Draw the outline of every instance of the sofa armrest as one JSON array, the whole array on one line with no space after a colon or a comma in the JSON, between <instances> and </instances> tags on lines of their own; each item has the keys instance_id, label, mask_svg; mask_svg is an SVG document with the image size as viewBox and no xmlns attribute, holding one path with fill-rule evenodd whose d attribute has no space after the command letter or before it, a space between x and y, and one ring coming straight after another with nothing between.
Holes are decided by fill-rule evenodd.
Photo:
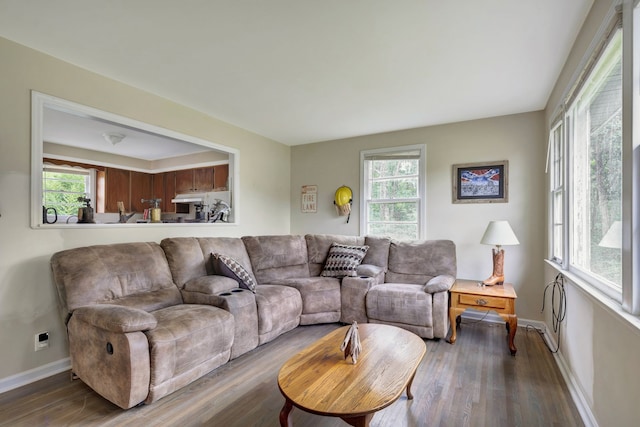
<instances>
[{"instance_id":1,"label":"sofa armrest","mask_svg":"<svg viewBox=\"0 0 640 427\"><path fill-rule=\"evenodd\" d=\"M157 326L157 320L153 315L143 310L135 308L109 304L98 304L95 305L79 307L73 312L72 316L79 320L91 325L111 332L122 333L151 330Z\"/></svg>"},{"instance_id":2,"label":"sofa armrest","mask_svg":"<svg viewBox=\"0 0 640 427\"><path fill-rule=\"evenodd\" d=\"M455 281L455 277L448 275L439 275L434 277L427 282L424 287L425 292L433 294L433 293L447 291L451 288Z\"/></svg>"},{"instance_id":3,"label":"sofa armrest","mask_svg":"<svg viewBox=\"0 0 640 427\"><path fill-rule=\"evenodd\" d=\"M185 304L199 304L208 305L225 308L225 299L219 295L228 292L239 287L239 283L235 280L225 276L217 275L200 276L187 282L181 292Z\"/></svg>"},{"instance_id":4,"label":"sofa armrest","mask_svg":"<svg viewBox=\"0 0 640 427\"><path fill-rule=\"evenodd\" d=\"M190 292L194 292L211 295L215 295L239 287L238 281L228 277L220 275L209 275L207 276L203 276L190 280L186 284L185 282L184 290Z\"/></svg>"},{"instance_id":5,"label":"sofa armrest","mask_svg":"<svg viewBox=\"0 0 640 427\"><path fill-rule=\"evenodd\" d=\"M357 268L357 276L361 278L376 278L376 284L384 283L384 272L385 274L384 268L380 267L376 265L368 264L360 264Z\"/></svg>"}]
</instances>

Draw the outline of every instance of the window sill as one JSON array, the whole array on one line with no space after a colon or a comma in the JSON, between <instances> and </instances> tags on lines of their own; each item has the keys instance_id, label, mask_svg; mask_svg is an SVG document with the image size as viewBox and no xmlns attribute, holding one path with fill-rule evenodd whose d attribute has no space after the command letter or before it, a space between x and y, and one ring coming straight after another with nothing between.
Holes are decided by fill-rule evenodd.
<instances>
[{"instance_id":1,"label":"window sill","mask_svg":"<svg viewBox=\"0 0 640 427\"><path fill-rule=\"evenodd\" d=\"M640 318L624 311L620 303L597 289L578 276L568 271L563 269L555 263L545 258L545 262L552 268L567 278L569 282L601 307L628 326L640 337Z\"/></svg>"}]
</instances>

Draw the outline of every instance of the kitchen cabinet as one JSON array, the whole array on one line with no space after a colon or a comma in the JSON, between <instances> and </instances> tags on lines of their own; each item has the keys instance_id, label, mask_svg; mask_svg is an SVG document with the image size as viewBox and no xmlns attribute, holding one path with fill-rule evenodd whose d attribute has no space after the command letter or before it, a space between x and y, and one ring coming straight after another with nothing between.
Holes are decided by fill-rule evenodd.
<instances>
[{"instance_id":1,"label":"kitchen cabinet","mask_svg":"<svg viewBox=\"0 0 640 427\"><path fill-rule=\"evenodd\" d=\"M223 165L218 165L214 167L214 190L220 190L222 189L227 190L228 182L227 184L229 172L229 164Z\"/></svg>"},{"instance_id":2,"label":"kitchen cabinet","mask_svg":"<svg viewBox=\"0 0 640 427\"><path fill-rule=\"evenodd\" d=\"M214 171L213 167L204 167L202 168L196 168L176 171L176 193L203 192L212 191L214 187Z\"/></svg>"},{"instance_id":3,"label":"kitchen cabinet","mask_svg":"<svg viewBox=\"0 0 640 427\"><path fill-rule=\"evenodd\" d=\"M132 171L130 173L131 178L130 179L131 187L130 185L131 210L137 212L143 212L145 209L154 207L153 203L145 202L141 202L141 199L151 199L153 194L152 189L152 175L147 173Z\"/></svg>"},{"instance_id":4,"label":"kitchen cabinet","mask_svg":"<svg viewBox=\"0 0 640 427\"><path fill-rule=\"evenodd\" d=\"M130 198L130 172L131 171L113 168L109 168L106 170L105 191L105 212L109 213L118 212L117 201L123 201L126 211L131 211Z\"/></svg>"},{"instance_id":5,"label":"kitchen cabinet","mask_svg":"<svg viewBox=\"0 0 640 427\"><path fill-rule=\"evenodd\" d=\"M172 171L156 175L157 176L162 176L162 180L164 185L163 192L163 206L162 211L170 213L176 213L176 204L171 202L172 199L175 198L176 192L176 172Z\"/></svg>"}]
</instances>

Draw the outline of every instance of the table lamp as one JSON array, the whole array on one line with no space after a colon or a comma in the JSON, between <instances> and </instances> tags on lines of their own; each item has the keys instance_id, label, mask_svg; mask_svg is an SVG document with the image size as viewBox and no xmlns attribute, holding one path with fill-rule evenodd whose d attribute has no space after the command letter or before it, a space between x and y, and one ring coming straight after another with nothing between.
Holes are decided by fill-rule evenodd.
<instances>
[{"instance_id":1,"label":"table lamp","mask_svg":"<svg viewBox=\"0 0 640 427\"><path fill-rule=\"evenodd\" d=\"M494 245L497 247L492 248L493 258L493 272L491 276L481 283L489 286L496 285L502 285L504 282L504 273L503 269L504 263L504 250L500 246L507 245L518 245L519 242L507 220L501 220L499 221L490 221L481 240L481 244Z\"/></svg>"}]
</instances>

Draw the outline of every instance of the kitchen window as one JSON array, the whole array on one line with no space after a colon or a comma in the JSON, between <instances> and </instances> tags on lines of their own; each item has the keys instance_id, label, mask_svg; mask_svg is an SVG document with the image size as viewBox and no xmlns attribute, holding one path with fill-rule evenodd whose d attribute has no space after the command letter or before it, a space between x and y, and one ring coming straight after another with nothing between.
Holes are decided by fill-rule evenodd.
<instances>
[{"instance_id":1,"label":"kitchen window","mask_svg":"<svg viewBox=\"0 0 640 427\"><path fill-rule=\"evenodd\" d=\"M76 215L79 207L84 206L83 203L78 201L78 198L86 197L95 200L92 189L95 178L95 170L70 167L45 165L43 168L43 206L47 208L54 208L58 216L58 221L62 220L66 221L70 217ZM53 211L49 211L50 216Z\"/></svg>"}]
</instances>

